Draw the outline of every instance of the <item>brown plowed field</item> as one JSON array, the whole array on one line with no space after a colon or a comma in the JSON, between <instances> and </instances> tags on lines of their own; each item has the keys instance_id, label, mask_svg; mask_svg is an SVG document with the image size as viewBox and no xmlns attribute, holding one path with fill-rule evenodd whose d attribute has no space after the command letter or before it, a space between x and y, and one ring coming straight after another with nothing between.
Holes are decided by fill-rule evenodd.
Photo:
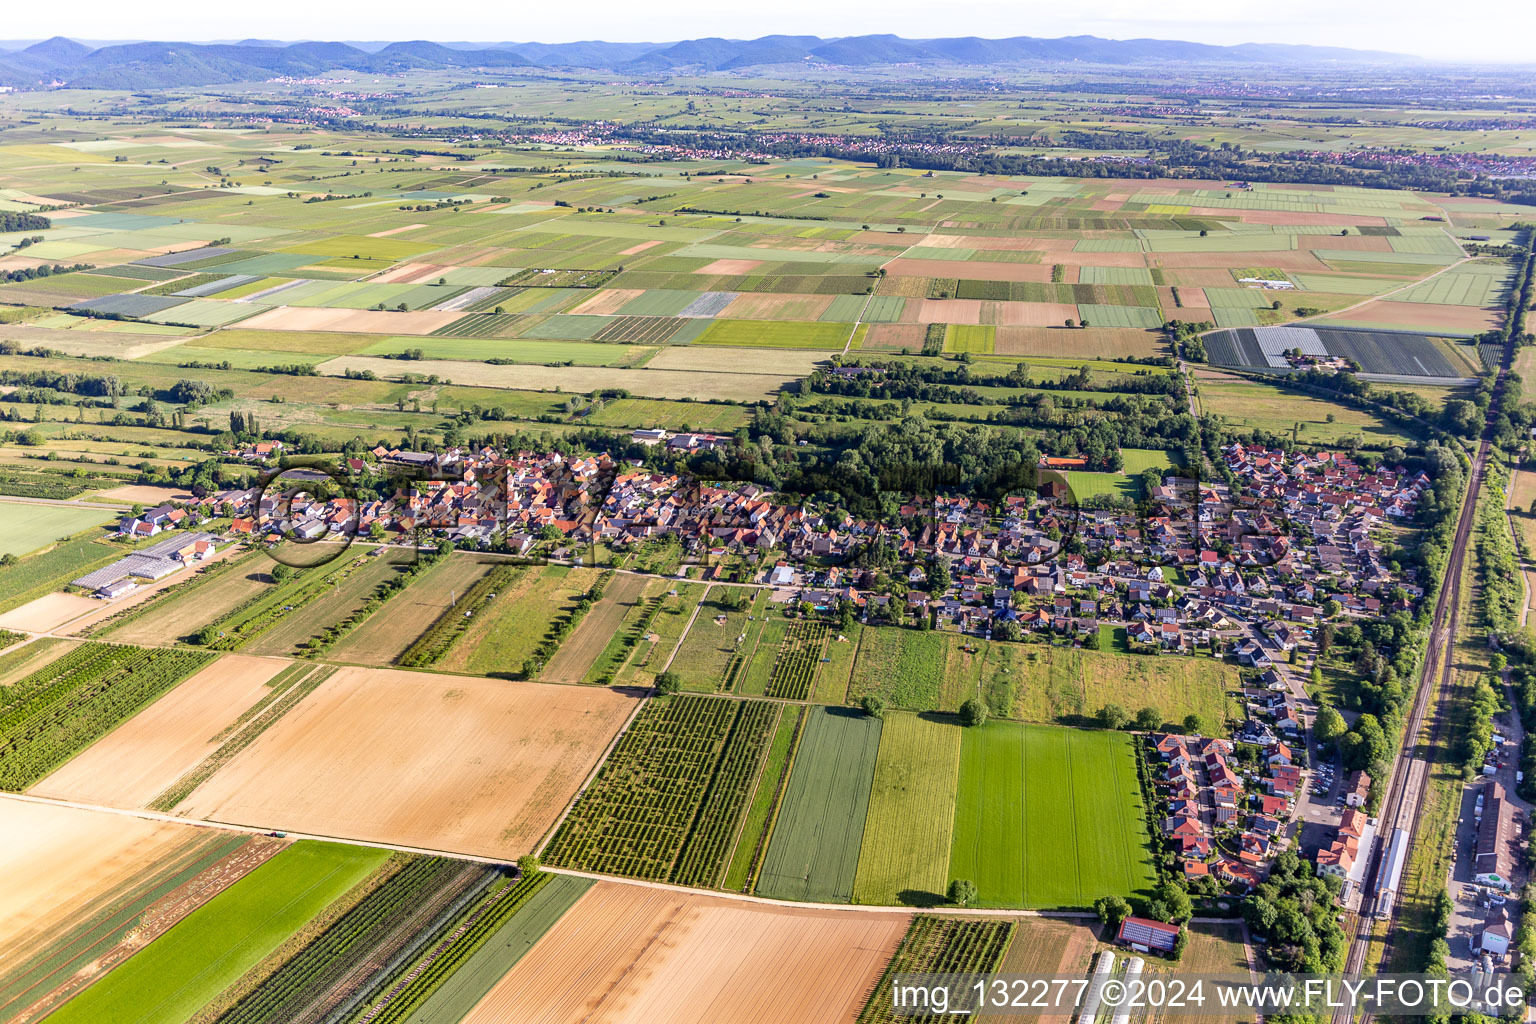
<instances>
[{"instance_id":1,"label":"brown plowed field","mask_svg":"<svg viewBox=\"0 0 1536 1024\"><path fill-rule=\"evenodd\" d=\"M268 692L265 684L288 664L283 660L227 654L176 687L30 789L30 794L80 802L127 808L142 808L220 746L211 740Z\"/></svg>"},{"instance_id":2,"label":"brown plowed field","mask_svg":"<svg viewBox=\"0 0 1536 1024\"><path fill-rule=\"evenodd\" d=\"M49 632L74 619L103 607L103 603L95 599L66 593L51 593L27 603L0 616L0 628L33 632Z\"/></svg>"},{"instance_id":3,"label":"brown plowed field","mask_svg":"<svg viewBox=\"0 0 1536 1024\"><path fill-rule=\"evenodd\" d=\"M855 1020L909 925L909 914L814 910L772 906L612 882L598 882L571 908L465 1018L465 1024L712 1024L741 1021L756 1024L833 1024Z\"/></svg>"},{"instance_id":4,"label":"brown plowed field","mask_svg":"<svg viewBox=\"0 0 1536 1024\"><path fill-rule=\"evenodd\" d=\"M633 706L635 697L616 691L367 668L344 668L267 730L177 808L187 816L301 832L508 858L528 853L565 807Z\"/></svg>"},{"instance_id":5,"label":"brown plowed field","mask_svg":"<svg viewBox=\"0 0 1536 1024\"><path fill-rule=\"evenodd\" d=\"M743 293L733 300L717 315L721 318L768 319L779 320L817 320L833 302L831 295L787 295L767 293Z\"/></svg>"},{"instance_id":6,"label":"brown plowed field","mask_svg":"<svg viewBox=\"0 0 1536 1024\"><path fill-rule=\"evenodd\" d=\"M149 868L196 835L198 829L180 824L145 820L114 814L0 797L0 877L6 881L0 888L0 964L12 963L39 942L47 940L97 898Z\"/></svg>"},{"instance_id":7,"label":"brown plowed field","mask_svg":"<svg viewBox=\"0 0 1536 1024\"><path fill-rule=\"evenodd\" d=\"M598 604L590 610L574 632L564 641L545 667L541 677L545 682L579 683L618 630L626 614L641 598L650 577L618 572L611 580Z\"/></svg>"},{"instance_id":8,"label":"brown plowed field","mask_svg":"<svg viewBox=\"0 0 1536 1024\"><path fill-rule=\"evenodd\" d=\"M922 350L926 333L924 325L916 324L871 324L861 349L865 351L899 351L904 348L909 348L914 355Z\"/></svg>"}]
</instances>

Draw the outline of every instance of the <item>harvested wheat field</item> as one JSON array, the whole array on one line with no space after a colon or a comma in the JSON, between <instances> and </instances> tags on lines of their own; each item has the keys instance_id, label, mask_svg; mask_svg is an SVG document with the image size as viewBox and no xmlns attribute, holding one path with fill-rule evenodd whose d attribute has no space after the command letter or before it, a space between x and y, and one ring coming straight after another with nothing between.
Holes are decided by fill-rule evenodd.
<instances>
[{"instance_id":1,"label":"harvested wheat field","mask_svg":"<svg viewBox=\"0 0 1536 1024\"><path fill-rule=\"evenodd\" d=\"M0 799L0 877L6 880L0 888L0 966L19 960L29 948L56 935L63 926L96 900L170 856L181 845L194 839L199 830L190 826L6 797Z\"/></svg>"},{"instance_id":2,"label":"harvested wheat field","mask_svg":"<svg viewBox=\"0 0 1536 1024\"><path fill-rule=\"evenodd\" d=\"M870 326L860 347L864 351L898 351L908 348L912 353L920 352L924 345L926 331L923 324L875 324Z\"/></svg>"},{"instance_id":3,"label":"harvested wheat field","mask_svg":"<svg viewBox=\"0 0 1536 1024\"><path fill-rule=\"evenodd\" d=\"M922 299L915 302L907 302L902 320L913 320L922 324L933 323L976 324L982 323L981 314L982 300L968 299Z\"/></svg>"},{"instance_id":4,"label":"harvested wheat field","mask_svg":"<svg viewBox=\"0 0 1536 1024\"><path fill-rule=\"evenodd\" d=\"M909 925L908 914L795 909L606 881L597 883L563 916L465 1018L465 1024L629 1024L750 1021L754 1024L854 1022Z\"/></svg>"},{"instance_id":5,"label":"harvested wheat field","mask_svg":"<svg viewBox=\"0 0 1536 1024\"><path fill-rule=\"evenodd\" d=\"M749 274L761 266L764 261L747 259L716 259L692 272L701 275L742 275Z\"/></svg>"},{"instance_id":6,"label":"harvested wheat field","mask_svg":"<svg viewBox=\"0 0 1536 1024\"><path fill-rule=\"evenodd\" d=\"M1113 358L1121 356L1153 356L1166 354L1166 343L1159 332L1132 328L1100 328L998 327L995 350L998 355L1085 358Z\"/></svg>"},{"instance_id":7,"label":"harvested wheat field","mask_svg":"<svg viewBox=\"0 0 1536 1024\"><path fill-rule=\"evenodd\" d=\"M98 500L122 502L129 504L139 503L149 507L169 502L187 502L195 500L191 493L178 488L149 485L124 485L95 492L94 498Z\"/></svg>"},{"instance_id":8,"label":"harvested wheat field","mask_svg":"<svg viewBox=\"0 0 1536 1024\"><path fill-rule=\"evenodd\" d=\"M241 324L242 329L290 331L334 331L360 333L406 335L425 335L460 318L462 312L356 310L327 307L280 307L257 315Z\"/></svg>"},{"instance_id":9,"label":"harvested wheat field","mask_svg":"<svg viewBox=\"0 0 1536 1024\"><path fill-rule=\"evenodd\" d=\"M380 274L368 279L372 283L414 283L439 277L456 268L448 266L420 263L406 263L392 267Z\"/></svg>"},{"instance_id":10,"label":"harvested wheat field","mask_svg":"<svg viewBox=\"0 0 1536 1024\"><path fill-rule=\"evenodd\" d=\"M194 792L176 811L189 817L511 859L530 851L566 806L634 705L635 697L618 691L355 667L339 670Z\"/></svg>"},{"instance_id":11,"label":"harvested wheat field","mask_svg":"<svg viewBox=\"0 0 1536 1024\"><path fill-rule=\"evenodd\" d=\"M1442 330L1458 333L1473 334L1497 328L1502 321L1503 313L1500 308L1375 300L1351 309L1338 312L1328 318L1342 321L1378 324L1389 327L1421 330L1431 332Z\"/></svg>"},{"instance_id":12,"label":"harvested wheat field","mask_svg":"<svg viewBox=\"0 0 1536 1024\"><path fill-rule=\"evenodd\" d=\"M813 372L819 364L826 362L829 354L826 350L807 350L715 347L673 346L661 349L645 366L650 370L680 370L696 372L761 374L768 373L804 376ZM920 336L917 345L921 348L922 340Z\"/></svg>"},{"instance_id":13,"label":"harvested wheat field","mask_svg":"<svg viewBox=\"0 0 1536 1024\"><path fill-rule=\"evenodd\" d=\"M624 572L614 576L597 605L590 610L573 633L562 643L541 674L542 679L549 682L579 683L620 628L626 615L640 600L650 578Z\"/></svg>"},{"instance_id":14,"label":"harvested wheat field","mask_svg":"<svg viewBox=\"0 0 1536 1024\"><path fill-rule=\"evenodd\" d=\"M756 292L741 293L718 314L720 318L766 319L775 320L817 320L828 310L834 298L829 295L786 295Z\"/></svg>"},{"instance_id":15,"label":"harvested wheat field","mask_svg":"<svg viewBox=\"0 0 1536 1024\"><path fill-rule=\"evenodd\" d=\"M1022 302L1008 301L996 303L997 315L996 322L1002 326L1047 327L1063 325L1067 319L1076 319L1078 315L1077 306L1069 303Z\"/></svg>"},{"instance_id":16,"label":"harvested wheat field","mask_svg":"<svg viewBox=\"0 0 1536 1024\"><path fill-rule=\"evenodd\" d=\"M32 795L124 808L139 808L145 806L218 748L214 738L269 692L265 684L289 664L283 660L227 654L168 692L147 708L111 732L28 791Z\"/></svg>"},{"instance_id":17,"label":"harvested wheat field","mask_svg":"<svg viewBox=\"0 0 1536 1024\"><path fill-rule=\"evenodd\" d=\"M616 314L626 304L644 294L644 289L603 289L571 310L571 314L596 315L609 315Z\"/></svg>"},{"instance_id":18,"label":"harvested wheat field","mask_svg":"<svg viewBox=\"0 0 1536 1024\"><path fill-rule=\"evenodd\" d=\"M0 616L0 628L36 632L48 632L87 613L102 608L101 602L95 599L64 593L51 593L27 603Z\"/></svg>"}]
</instances>

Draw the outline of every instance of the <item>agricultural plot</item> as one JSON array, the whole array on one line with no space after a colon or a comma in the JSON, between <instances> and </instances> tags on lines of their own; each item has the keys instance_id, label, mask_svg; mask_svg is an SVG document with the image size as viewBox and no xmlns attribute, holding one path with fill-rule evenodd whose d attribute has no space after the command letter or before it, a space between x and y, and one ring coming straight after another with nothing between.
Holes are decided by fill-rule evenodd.
<instances>
[{"instance_id":1,"label":"agricultural plot","mask_svg":"<svg viewBox=\"0 0 1536 1024\"><path fill-rule=\"evenodd\" d=\"M610 882L598 882L568 911L465 1018L465 1024L576 1024L580 1021L666 1021L672 1024L716 1024L721 1021L752 1021L756 1024L803 1024L810 1021L853 1021L906 930L908 919L902 914L774 907ZM579 987L569 982L577 971L586 981Z\"/></svg>"},{"instance_id":2,"label":"agricultural plot","mask_svg":"<svg viewBox=\"0 0 1536 1024\"><path fill-rule=\"evenodd\" d=\"M795 759L785 796L773 829L756 888L757 894L773 898L818 902L848 902L852 896L881 733L881 721L850 709L818 707L811 710Z\"/></svg>"},{"instance_id":3,"label":"agricultural plot","mask_svg":"<svg viewBox=\"0 0 1536 1024\"><path fill-rule=\"evenodd\" d=\"M99 805L130 808L142 807L215 750L218 744L209 738L219 736L240 715L258 703L269 691L269 682L285 667L283 661L226 654L138 713L30 789L30 794Z\"/></svg>"},{"instance_id":4,"label":"agricultural plot","mask_svg":"<svg viewBox=\"0 0 1536 1024\"><path fill-rule=\"evenodd\" d=\"M789 624L779 645L766 686L766 696L794 700L809 700L813 681L824 657L828 636L828 627L824 622L800 620Z\"/></svg>"},{"instance_id":5,"label":"agricultural plot","mask_svg":"<svg viewBox=\"0 0 1536 1024\"><path fill-rule=\"evenodd\" d=\"M495 568L496 563L482 560L473 554L455 553L439 562L413 581L403 592L391 598L381 611L352 631L328 651L327 657L334 661L376 666L395 664L421 638L446 618L450 626L464 620L461 616L449 616L463 602L467 602L479 584Z\"/></svg>"},{"instance_id":6,"label":"agricultural plot","mask_svg":"<svg viewBox=\"0 0 1536 1024\"><path fill-rule=\"evenodd\" d=\"M399 574L414 557L414 552L394 550L379 556L369 555L325 576L321 594L306 602L301 614L285 613L271 626L240 646L249 654L296 656L303 654L328 630L355 613L383 582Z\"/></svg>"},{"instance_id":7,"label":"agricultural plot","mask_svg":"<svg viewBox=\"0 0 1536 1024\"><path fill-rule=\"evenodd\" d=\"M201 652L138 648L87 642L7 687L7 712L0 726L0 790L19 791L31 786L212 658Z\"/></svg>"},{"instance_id":8,"label":"agricultural plot","mask_svg":"<svg viewBox=\"0 0 1536 1024\"><path fill-rule=\"evenodd\" d=\"M651 617L632 654L617 675L616 680L620 685L648 687L673 658L686 628L705 590L700 583L678 583L663 594L655 613Z\"/></svg>"},{"instance_id":9,"label":"agricultural plot","mask_svg":"<svg viewBox=\"0 0 1536 1024\"><path fill-rule=\"evenodd\" d=\"M134 818L54 804L0 800L0 831L7 839L0 847L0 869L8 883L0 889L0 1002L0 1014L8 1015L21 1008L15 1002L43 995L32 988L48 980L35 975L36 960L56 937L70 930L72 924L118 902L131 892L135 880L155 874L157 864L170 863L196 843L198 831L186 825Z\"/></svg>"},{"instance_id":10,"label":"agricultural plot","mask_svg":"<svg viewBox=\"0 0 1536 1024\"><path fill-rule=\"evenodd\" d=\"M1085 907L1104 894L1130 895L1150 889L1154 879L1130 736L1121 733L1072 730L997 721L965 731L962 744L949 877L975 881L981 906Z\"/></svg>"},{"instance_id":11,"label":"agricultural plot","mask_svg":"<svg viewBox=\"0 0 1536 1024\"><path fill-rule=\"evenodd\" d=\"M700 692L713 692L728 688L730 668L748 646L752 629L748 616L755 592L732 587L716 586L707 592L669 667L679 677L682 689Z\"/></svg>"},{"instance_id":12,"label":"agricultural plot","mask_svg":"<svg viewBox=\"0 0 1536 1024\"><path fill-rule=\"evenodd\" d=\"M54 503L7 503L0 503L0 555L22 556L103 523L112 518L111 510L71 507Z\"/></svg>"},{"instance_id":13,"label":"agricultural plot","mask_svg":"<svg viewBox=\"0 0 1536 1024\"><path fill-rule=\"evenodd\" d=\"M848 692L848 700L855 701L867 694L880 694L890 706L912 710L955 710L959 705L948 706L943 694L944 637L940 634L903 628L865 628L861 634Z\"/></svg>"},{"instance_id":14,"label":"agricultural plot","mask_svg":"<svg viewBox=\"0 0 1536 1024\"><path fill-rule=\"evenodd\" d=\"M549 828L633 707L633 698L617 691L346 667L321 684L176 807L180 815L512 859L531 850Z\"/></svg>"},{"instance_id":15,"label":"agricultural plot","mask_svg":"<svg viewBox=\"0 0 1536 1024\"><path fill-rule=\"evenodd\" d=\"M594 883L588 879L539 872L497 887L459 919L459 924L445 939L406 962L411 968L401 980L365 1001L374 1024L463 1019Z\"/></svg>"},{"instance_id":16,"label":"agricultural plot","mask_svg":"<svg viewBox=\"0 0 1536 1024\"><path fill-rule=\"evenodd\" d=\"M891 712L884 717L854 889L854 902L869 904L936 905L944 901L949 877L949 864L963 729L956 721L925 715Z\"/></svg>"},{"instance_id":17,"label":"agricultural plot","mask_svg":"<svg viewBox=\"0 0 1536 1024\"><path fill-rule=\"evenodd\" d=\"M431 936L433 922L462 902L475 899L498 876L495 868L463 861L397 854L384 868L379 884L264 980L237 995L227 992L220 997L221 1004L232 1004L219 1019L226 1024L292 1024L318 1022L359 1003L360 988L378 978L378 966L408 954Z\"/></svg>"},{"instance_id":18,"label":"agricultural plot","mask_svg":"<svg viewBox=\"0 0 1536 1024\"><path fill-rule=\"evenodd\" d=\"M891 1024L909 1018L892 1010L896 1003L892 991L895 976L901 974L989 974L997 970L1013 938L1015 924L1011 921L968 918L950 918L922 915L916 917L858 1019L858 1024Z\"/></svg>"},{"instance_id":19,"label":"agricultural plot","mask_svg":"<svg viewBox=\"0 0 1536 1024\"><path fill-rule=\"evenodd\" d=\"M612 639L620 633L623 626L641 606L643 595L649 583L646 577L630 574L616 574L604 590L602 597L550 659L539 677L546 682L579 683L592 671Z\"/></svg>"},{"instance_id":20,"label":"agricultural plot","mask_svg":"<svg viewBox=\"0 0 1536 1024\"><path fill-rule=\"evenodd\" d=\"M199 908L138 954L56 1011L49 1020L85 1024L109 1020L126 1024L148 1024L189 1018L339 897L377 870L389 856L388 851L335 844L303 842L289 847Z\"/></svg>"},{"instance_id":21,"label":"agricultural plot","mask_svg":"<svg viewBox=\"0 0 1536 1024\"><path fill-rule=\"evenodd\" d=\"M523 674L527 665L554 632L558 620L570 618L580 600L598 581L599 571L594 569L550 566L525 574L512 588L486 603L484 610L474 616L462 637L439 662L443 670L507 676Z\"/></svg>"},{"instance_id":22,"label":"agricultural plot","mask_svg":"<svg viewBox=\"0 0 1536 1024\"><path fill-rule=\"evenodd\" d=\"M629 728L543 853L551 865L659 880L687 880L692 884L712 884L723 870L763 752L773 735L777 712L775 704L683 695L652 700Z\"/></svg>"}]
</instances>

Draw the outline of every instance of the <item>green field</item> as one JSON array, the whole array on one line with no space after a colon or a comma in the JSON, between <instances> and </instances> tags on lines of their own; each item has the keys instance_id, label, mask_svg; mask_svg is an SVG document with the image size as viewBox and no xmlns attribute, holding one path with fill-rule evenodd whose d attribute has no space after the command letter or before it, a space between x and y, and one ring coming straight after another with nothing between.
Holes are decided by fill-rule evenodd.
<instances>
[{"instance_id":1,"label":"green field","mask_svg":"<svg viewBox=\"0 0 1536 1024\"><path fill-rule=\"evenodd\" d=\"M881 732L881 721L850 709L813 707L793 764L788 789L774 829L755 892L771 898L817 902L848 902L852 897Z\"/></svg>"},{"instance_id":2,"label":"green field","mask_svg":"<svg viewBox=\"0 0 1536 1024\"><path fill-rule=\"evenodd\" d=\"M966 731L962 742L949 877L974 880L982 906L1087 907L1101 894L1128 895L1150 889L1155 879L1147 847L1146 817L1139 794L1131 737L1123 733L1083 731L996 721Z\"/></svg>"},{"instance_id":3,"label":"green field","mask_svg":"<svg viewBox=\"0 0 1536 1024\"><path fill-rule=\"evenodd\" d=\"M391 856L387 850L302 841L291 846L200 907L144 949L62 1007L48 1019L63 1024L159 1024L187 1019L280 945L331 902L365 878Z\"/></svg>"},{"instance_id":4,"label":"green field","mask_svg":"<svg viewBox=\"0 0 1536 1024\"><path fill-rule=\"evenodd\" d=\"M947 884L963 729L955 720L889 711L883 723L853 897L857 903L931 905L942 902Z\"/></svg>"},{"instance_id":5,"label":"green field","mask_svg":"<svg viewBox=\"0 0 1536 1024\"><path fill-rule=\"evenodd\" d=\"M943 707L943 678L945 640L942 634L906 629L881 627L863 629L847 696L853 701L869 693L879 693L891 706L912 710L955 710L955 707Z\"/></svg>"},{"instance_id":6,"label":"green field","mask_svg":"<svg viewBox=\"0 0 1536 1024\"><path fill-rule=\"evenodd\" d=\"M111 511L98 508L85 508L56 503L32 503L0 502L0 554L24 555L56 541L63 540L89 527L104 523L116 517Z\"/></svg>"},{"instance_id":7,"label":"green field","mask_svg":"<svg viewBox=\"0 0 1536 1024\"><path fill-rule=\"evenodd\" d=\"M730 346L782 348L842 349L850 336L847 324L831 322L782 322L751 320L716 320L691 344L706 346Z\"/></svg>"}]
</instances>

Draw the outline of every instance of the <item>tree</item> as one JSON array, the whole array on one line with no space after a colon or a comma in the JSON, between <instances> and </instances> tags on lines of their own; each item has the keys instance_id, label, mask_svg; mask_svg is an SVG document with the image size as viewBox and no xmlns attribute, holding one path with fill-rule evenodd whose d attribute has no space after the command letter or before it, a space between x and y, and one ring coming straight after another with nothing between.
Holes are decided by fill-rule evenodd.
<instances>
[{"instance_id":1,"label":"tree","mask_svg":"<svg viewBox=\"0 0 1536 1024\"><path fill-rule=\"evenodd\" d=\"M1341 713L1331 706L1325 705L1320 707L1315 718L1313 730L1314 736L1320 747L1336 746L1348 731L1348 727Z\"/></svg>"},{"instance_id":2,"label":"tree","mask_svg":"<svg viewBox=\"0 0 1536 1024\"><path fill-rule=\"evenodd\" d=\"M974 882L968 879L955 879L950 884L947 891L948 902L953 905L961 907L967 907L974 902L978 894L977 888Z\"/></svg>"},{"instance_id":3,"label":"tree","mask_svg":"<svg viewBox=\"0 0 1536 1024\"><path fill-rule=\"evenodd\" d=\"M1182 726L1185 734L1192 735L1200 735L1203 731L1203 723L1199 715L1195 713L1191 713L1186 715L1182 721Z\"/></svg>"},{"instance_id":4,"label":"tree","mask_svg":"<svg viewBox=\"0 0 1536 1024\"><path fill-rule=\"evenodd\" d=\"M1181 927L1176 938L1175 943L1169 955L1169 959L1176 962L1181 961L1186 951L1189 940L1189 932L1187 927Z\"/></svg>"},{"instance_id":5,"label":"tree","mask_svg":"<svg viewBox=\"0 0 1536 1024\"><path fill-rule=\"evenodd\" d=\"M524 877L535 875L541 870L541 861L537 854L530 853L518 858L517 865L519 874Z\"/></svg>"},{"instance_id":6,"label":"tree","mask_svg":"<svg viewBox=\"0 0 1536 1024\"><path fill-rule=\"evenodd\" d=\"M963 726L979 726L986 723L988 715L986 705L978 698L973 697L964 702L960 709L960 716Z\"/></svg>"},{"instance_id":7,"label":"tree","mask_svg":"<svg viewBox=\"0 0 1536 1024\"><path fill-rule=\"evenodd\" d=\"M654 684L658 693L663 695L676 693L680 688L680 678L676 672L669 669L661 672L655 677Z\"/></svg>"},{"instance_id":8,"label":"tree","mask_svg":"<svg viewBox=\"0 0 1536 1024\"><path fill-rule=\"evenodd\" d=\"M1177 922L1186 920L1193 914L1193 904L1187 892L1175 882L1167 882L1158 887L1154 897L1155 901L1163 904L1169 915L1165 920Z\"/></svg>"},{"instance_id":9,"label":"tree","mask_svg":"<svg viewBox=\"0 0 1536 1024\"><path fill-rule=\"evenodd\" d=\"M1108 729L1118 729L1123 728L1132 720L1129 712L1118 704L1110 703L1104 705L1099 711L1097 716L1101 726Z\"/></svg>"},{"instance_id":10,"label":"tree","mask_svg":"<svg viewBox=\"0 0 1536 1024\"><path fill-rule=\"evenodd\" d=\"M1162 714L1156 707L1148 706L1142 708L1136 713L1135 720L1136 728L1145 731L1151 731L1160 728L1163 722Z\"/></svg>"},{"instance_id":11,"label":"tree","mask_svg":"<svg viewBox=\"0 0 1536 1024\"><path fill-rule=\"evenodd\" d=\"M19 560L14 553L8 552L0 557L0 566L7 567L15 565Z\"/></svg>"},{"instance_id":12,"label":"tree","mask_svg":"<svg viewBox=\"0 0 1536 1024\"><path fill-rule=\"evenodd\" d=\"M876 719L882 718L886 707L885 701L880 695L872 693L864 696L861 700L861 707L865 714Z\"/></svg>"},{"instance_id":13,"label":"tree","mask_svg":"<svg viewBox=\"0 0 1536 1024\"><path fill-rule=\"evenodd\" d=\"M1325 618L1333 618L1340 614L1342 610L1342 606L1339 601L1330 598L1322 605L1322 613Z\"/></svg>"},{"instance_id":14,"label":"tree","mask_svg":"<svg viewBox=\"0 0 1536 1024\"><path fill-rule=\"evenodd\" d=\"M1099 920L1114 930L1118 929L1120 925L1130 914L1131 909L1126 900L1119 896L1114 895L1102 896L1094 902L1094 908Z\"/></svg>"},{"instance_id":15,"label":"tree","mask_svg":"<svg viewBox=\"0 0 1536 1024\"><path fill-rule=\"evenodd\" d=\"M280 584L293 576L293 569L287 565L278 563L273 565L269 571L269 575L274 584Z\"/></svg>"}]
</instances>

